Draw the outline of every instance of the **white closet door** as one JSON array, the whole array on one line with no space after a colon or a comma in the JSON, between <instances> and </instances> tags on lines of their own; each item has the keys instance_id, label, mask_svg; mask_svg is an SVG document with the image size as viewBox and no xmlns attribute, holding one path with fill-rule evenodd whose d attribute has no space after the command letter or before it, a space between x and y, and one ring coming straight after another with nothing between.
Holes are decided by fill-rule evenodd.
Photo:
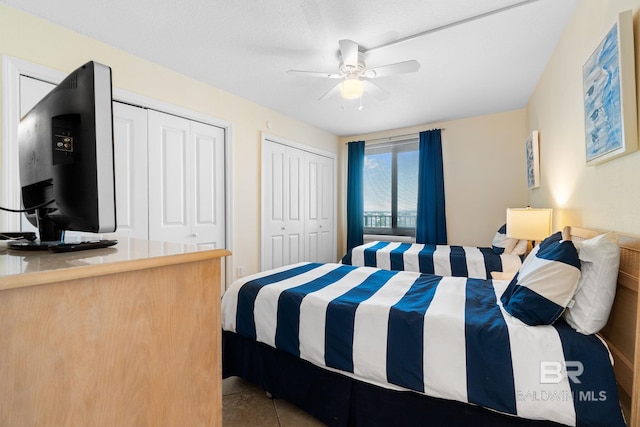
<instances>
[{"instance_id":1,"label":"white closet door","mask_svg":"<svg viewBox=\"0 0 640 427\"><path fill-rule=\"evenodd\" d=\"M304 260L304 183L303 162L304 152L266 139L262 146L262 234L261 244L262 252L262 270L264 270L298 262Z\"/></svg>"},{"instance_id":2,"label":"white closet door","mask_svg":"<svg viewBox=\"0 0 640 427\"><path fill-rule=\"evenodd\" d=\"M335 160L332 158L323 157L320 167L320 171L322 186L322 191L320 195L320 228L321 262L337 262L336 250L335 207L335 194L336 188L335 173Z\"/></svg>"},{"instance_id":3,"label":"white closet door","mask_svg":"<svg viewBox=\"0 0 640 427\"><path fill-rule=\"evenodd\" d=\"M191 122L191 136L194 158L191 173L194 184L193 189L193 197L191 201L192 223L192 233L196 244L211 244L218 248L225 248L225 182L224 155L225 133L224 129L196 122Z\"/></svg>"},{"instance_id":4,"label":"white closet door","mask_svg":"<svg viewBox=\"0 0 640 427\"><path fill-rule=\"evenodd\" d=\"M148 110L148 132L149 138L148 147L149 197L149 240L190 243L193 238L189 221L191 215L189 202L191 198L192 184L192 176L187 169L191 153L189 133L189 121L179 117L155 111Z\"/></svg>"},{"instance_id":5,"label":"white closet door","mask_svg":"<svg viewBox=\"0 0 640 427\"><path fill-rule=\"evenodd\" d=\"M116 206L117 228L115 233L108 233L106 237L127 237L148 239L148 216L147 125L147 109L117 102L113 102L114 160L116 195Z\"/></svg>"},{"instance_id":6,"label":"white closet door","mask_svg":"<svg viewBox=\"0 0 640 427\"><path fill-rule=\"evenodd\" d=\"M334 160L328 157L312 153L305 153L306 188L305 195L306 208L305 235L305 260L319 262L336 262L335 254L334 227L333 219L334 215Z\"/></svg>"},{"instance_id":7,"label":"white closet door","mask_svg":"<svg viewBox=\"0 0 640 427\"><path fill-rule=\"evenodd\" d=\"M193 121L149 109L148 113L149 133L148 163L149 181L149 239L154 240L193 244L211 244L219 248L225 247L225 132L222 128Z\"/></svg>"}]
</instances>

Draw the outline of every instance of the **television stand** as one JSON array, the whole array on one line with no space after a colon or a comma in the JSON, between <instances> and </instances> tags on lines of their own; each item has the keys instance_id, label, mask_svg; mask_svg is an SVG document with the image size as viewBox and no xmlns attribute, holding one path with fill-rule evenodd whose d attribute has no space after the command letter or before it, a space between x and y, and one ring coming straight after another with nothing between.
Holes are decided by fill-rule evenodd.
<instances>
[{"instance_id":1,"label":"television stand","mask_svg":"<svg viewBox=\"0 0 640 427\"><path fill-rule=\"evenodd\" d=\"M161 424L169 426L222 426L221 347L221 260L231 252L221 249L207 249L189 245L121 238L120 243L109 250L59 254L44 251L25 254L9 253L0 257L0 426L117 426Z\"/></svg>"}]
</instances>

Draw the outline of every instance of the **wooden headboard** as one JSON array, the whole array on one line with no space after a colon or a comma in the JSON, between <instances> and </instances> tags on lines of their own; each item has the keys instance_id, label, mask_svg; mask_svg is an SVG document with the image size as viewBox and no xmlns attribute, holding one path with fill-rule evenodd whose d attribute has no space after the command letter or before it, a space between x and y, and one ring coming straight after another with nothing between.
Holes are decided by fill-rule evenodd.
<instances>
[{"instance_id":1,"label":"wooden headboard","mask_svg":"<svg viewBox=\"0 0 640 427\"><path fill-rule=\"evenodd\" d=\"M614 358L614 369L616 376L620 398L624 413L629 426L634 427L640 427L640 340L638 336L640 317L638 311L638 293L640 281L640 237L618 234L621 254L616 295L610 316L607 325L599 334L605 339ZM601 230L592 230L572 227L568 230L573 241L578 241L594 237L605 232Z\"/></svg>"}]
</instances>

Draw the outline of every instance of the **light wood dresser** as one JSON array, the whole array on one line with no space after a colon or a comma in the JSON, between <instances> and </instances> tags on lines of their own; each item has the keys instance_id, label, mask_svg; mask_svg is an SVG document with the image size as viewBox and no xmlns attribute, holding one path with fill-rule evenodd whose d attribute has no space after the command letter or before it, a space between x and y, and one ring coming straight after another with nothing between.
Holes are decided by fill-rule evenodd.
<instances>
[{"instance_id":1,"label":"light wood dresser","mask_svg":"<svg viewBox=\"0 0 640 427\"><path fill-rule=\"evenodd\" d=\"M124 239L112 248L54 254L10 251L0 245L0 426L221 426L221 351L220 296L221 258L231 254L226 250L131 239Z\"/></svg>"}]
</instances>

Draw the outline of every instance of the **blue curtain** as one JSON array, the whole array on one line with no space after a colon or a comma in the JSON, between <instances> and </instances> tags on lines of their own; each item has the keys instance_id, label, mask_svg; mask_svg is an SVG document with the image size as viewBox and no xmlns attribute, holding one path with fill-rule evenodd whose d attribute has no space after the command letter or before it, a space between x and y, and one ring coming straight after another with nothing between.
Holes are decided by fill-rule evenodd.
<instances>
[{"instance_id":1,"label":"blue curtain","mask_svg":"<svg viewBox=\"0 0 640 427\"><path fill-rule=\"evenodd\" d=\"M416 242L428 244L447 244L443 167L441 133L441 129L420 132L419 137L418 203L417 210Z\"/></svg>"},{"instance_id":2,"label":"blue curtain","mask_svg":"<svg viewBox=\"0 0 640 427\"><path fill-rule=\"evenodd\" d=\"M363 244L363 230L364 226L363 222L364 210L363 183L364 154L365 148L365 141L348 142L348 165L347 188L347 251L356 246Z\"/></svg>"}]
</instances>

